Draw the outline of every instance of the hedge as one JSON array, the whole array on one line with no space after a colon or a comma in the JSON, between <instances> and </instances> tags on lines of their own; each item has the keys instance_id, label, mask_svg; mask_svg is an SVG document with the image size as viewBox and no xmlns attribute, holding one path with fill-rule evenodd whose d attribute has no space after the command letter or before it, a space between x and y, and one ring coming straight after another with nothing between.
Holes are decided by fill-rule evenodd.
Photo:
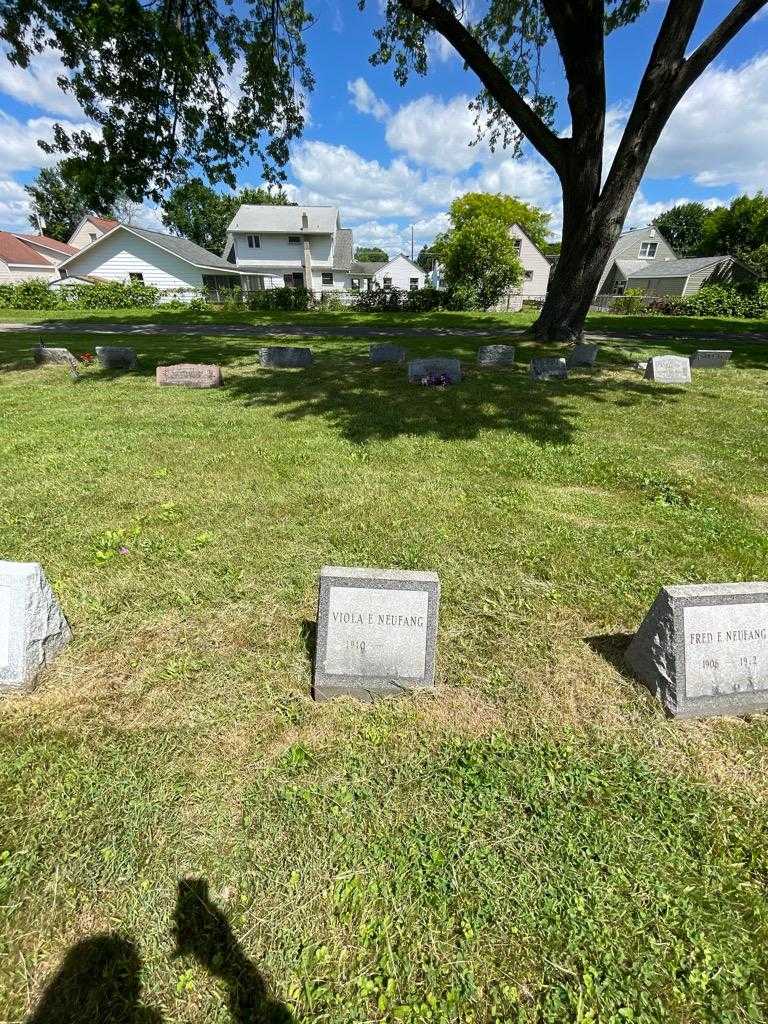
<instances>
[{"instance_id":1,"label":"hedge","mask_svg":"<svg viewBox=\"0 0 768 1024\"><path fill-rule=\"evenodd\" d=\"M89 284L73 284L54 289L49 287L46 281L29 280L13 284L0 284L0 308L25 310L68 309L117 309L154 307L159 304L161 293L159 289L139 283L124 284L117 282L109 282Z\"/></svg>"}]
</instances>

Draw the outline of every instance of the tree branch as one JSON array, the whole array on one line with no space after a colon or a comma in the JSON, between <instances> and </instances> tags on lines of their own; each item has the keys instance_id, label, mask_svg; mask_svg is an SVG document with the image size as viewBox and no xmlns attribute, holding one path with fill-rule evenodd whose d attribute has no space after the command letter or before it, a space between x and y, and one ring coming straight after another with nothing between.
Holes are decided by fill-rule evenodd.
<instances>
[{"instance_id":1,"label":"tree branch","mask_svg":"<svg viewBox=\"0 0 768 1024\"><path fill-rule=\"evenodd\" d=\"M478 42L453 13L438 0L399 0L401 6L424 20L433 29L445 37L454 47L467 64L475 73L488 91L542 156L560 173L564 168L568 140L560 139L529 106Z\"/></svg>"},{"instance_id":2,"label":"tree branch","mask_svg":"<svg viewBox=\"0 0 768 1024\"><path fill-rule=\"evenodd\" d=\"M729 13L685 62L682 74L682 91L687 90L706 68L720 53L727 44L766 4L768 0L740 0Z\"/></svg>"}]
</instances>

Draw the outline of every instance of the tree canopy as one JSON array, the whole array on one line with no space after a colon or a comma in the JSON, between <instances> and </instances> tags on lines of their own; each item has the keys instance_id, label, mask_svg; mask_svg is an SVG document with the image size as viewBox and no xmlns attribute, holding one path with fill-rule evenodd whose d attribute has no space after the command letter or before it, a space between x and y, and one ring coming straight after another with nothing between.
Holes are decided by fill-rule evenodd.
<instances>
[{"instance_id":1,"label":"tree canopy","mask_svg":"<svg viewBox=\"0 0 768 1024\"><path fill-rule=\"evenodd\" d=\"M243 188L236 193L224 194L208 186L197 177L174 187L162 203L162 223L174 233L188 238L212 252L221 253L225 247L227 227L241 204L268 205L293 205L281 189Z\"/></svg>"},{"instance_id":2,"label":"tree canopy","mask_svg":"<svg viewBox=\"0 0 768 1024\"><path fill-rule=\"evenodd\" d=\"M694 257L701 254L704 237L704 226L710 211L700 202L688 202L676 206L658 216L654 222L680 258Z\"/></svg>"},{"instance_id":3,"label":"tree canopy","mask_svg":"<svg viewBox=\"0 0 768 1024\"><path fill-rule=\"evenodd\" d=\"M523 271L513 239L509 235L507 226L500 220L481 213L466 219L458 226L441 237L439 249L446 285L468 305L488 309L496 304L510 288L522 281Z\"/></svg>"},{"instance_id":4,"label":"tree canopy","mask_svg":"<svg viewBox=\"0 0 768 1024\"><path fill-rule=\"evenodd\" d=\"M754 197L744 195L734 198L729 205L708 209L699 203L679 204L656 218L655 222L679 256L731 255L753 266L765 274L765 253L768 248L768 196L759 191Z\"/></svg>"},{"instance_id":5,"label":"tree canopy","mask_svg":"<svg viewBox=\"0 0 768 1024\"><path fill-rule=\"evenodd\" d=\"M387 252L379 247L356 247L354 254L355 260L362 262L383 262L385 263L389 261L389 256Z\"/></svg>"},{"instance_id":6,"label":"tree canopy","mask_svg":"<svg viewBox=\"0 0 768 1024\"><path fill-rule=\"evenodd\" d=\"M461 228L471 220L483 216L499 222L509 228L516 222L529 236L539 248L544 248L549 234L550 214L511 195L470 192L453 200L449 213L454 228Z\"/></svg>"},{"instance_id":7,"label":"tree canopy","mask_svg":"<svg viewBox=\"0 0 768 1024\"><path fill-rule=\"evenodd\" d=\"M23 187L31 199L32 209L28 222L37 231L41 230L49 237L66 242L84 217L90 213L108 217L115 216L114 202L93 202L93 196L86 196L80 188L77 181L71 179L58 167L48 167L42 169L31 183Z\"/></svg>"}]
</instances>

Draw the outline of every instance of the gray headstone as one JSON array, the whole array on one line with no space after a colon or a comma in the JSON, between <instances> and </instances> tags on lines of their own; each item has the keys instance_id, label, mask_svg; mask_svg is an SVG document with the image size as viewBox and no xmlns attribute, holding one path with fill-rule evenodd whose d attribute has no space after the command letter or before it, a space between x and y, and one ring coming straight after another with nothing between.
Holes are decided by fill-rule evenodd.
<instances>
[{"instance_id":1,"label":"gray headstone","mask_svg":"<svg viewBox=\"0 0 768 1024\"><path fill-rule=\"evenodd\" d=\"M156 370L156 382L158 386L178 386L192 388L212 388L222 386L222 377L220 367L214 364L175 364L168 366L159 366Z\"/></svg>"},{"instance_id":2,"label":"gray headstone","mask_svg":"<svg viewBox=\"0 0 768 1024\"><path fill-rule=\"evenodd\" d=\"M375 364L392 363L401 363L406 361L408 353L404 348L389 344L371 344L369 347L369 358L371 363Z\"/></svg>"},{"instance_id":3,"label":"gray headstone","mask_svg":"<svg viewBox=\"0 0 768 1024\"><path fill-rule=\"evenodd\" d=\"M287 368L307 367L313 364L313 355L311 349L306 347L278 346L266 346L259 349L260 365L264 367Z\"/></svg>"},{"instance_id":4,"label":"gray headstone","mask_svg":"<svg viewBox=\"0 0 768 1024\"><path fill-rule=\"evenodd\" d=\"M714 350L698 349L690 358L690 365L693 369L716 368L723 368L728 362L732 355L732 350Z\"/></svg>"},{"instance_id":5,"label":"gray headstone","mask_svg":"<svg viewBox=\"0 0 768 1024\"><path fill-rule=\"evenodd\" d=\"M318 701L348 694L366 701L434 686L436 636L440 590L439 578L434 573L325 566L320 574L314 685L314 696Z\"/></svg>"},{"instance_id":6,"label":"gray headstone","mask_svg":"<svg viewBox=\"0 0 768 1024\"><path fill-rule=\"evenodd\" d=\"M568 374L565 358L535 358L531 361L530 368L530 375L533 380L540 381L544 381L552 379L566 379Z\"/></svg>"},{"instance_id":7,"label":"gray headstone","mask_svg":"<svg viewBox=\"0 0 768 1024\"><path fill-rule=\"evenodd\" d=\"M137 357L134 349L126 346L96 346L95 351L96 355L101 365L107 369L125 369L130 370L135 368L137 364Z\"/></svg>"},{"instance_id":8,"label":"gray headstone","mask_svg":"<svg viewBox=\"0 0 768 1024\"><path fill-rule=\"evenodd\" d=\"M39 564L0 561L0 693L30 688L39 672L72 637L69 626Z\"/></svg>"},{"instance_id":9,"label":"gray headstone","mask_svg":"<svg viewBox=\"0 0 768 1024\"><path fill-rule=\"evenodd\" d=\"M681 384L691 382L691 365L689 359L683 356L667 355L665 356L654 356L648 360L645 371L645 379L664 383Z\"/></svg>"},{"instance_id":10,"label":"gray headstone","mask_svg":"<svg viewBox=\"0 0 768 1024\"><path fill-rule=\"evenodd\" d=\"M768 582L672 586L663 588L625 653L626 663L661 700L674 717L693 717L717 715L741 715L768 708Z\"/></svg>"},{"instance_id":11,"label":"gray headstone","mask_svg":"<svg viewBox=\"0 0 768 1024\"><path fill-rule=\"evenodd\" d=\"M410 383L421 383L426 377L434 377L445 376L451 384L460 383L462 378L461 364L459 359L446 357L436 357L432 358L422 358L408 361L408 379Z\"/></svg>"},{"instance_id":12,"label":"gray headstone","mask_svg":"<svg viewBox=\"0 0 768 1024\"><path fill-rule=\"evenodd\" d=\"M581 367L594 367L598 354L598 346L595 344L581 343L577 343L574 347L568 354L566 358L566 364L568 368Z\"/></svg>"},{"instance_id":13,"label":"gray headstone","mask_svg":"<svg viewBox=\"0 0 768 1024\"><path fill-rule=\"evenodd\" d=\"M79 367L78 361L75 357L68 349L61 347L46 347L40 341L35 347L33 351L35 362L42 365L65 365L76 372Z\"/></svg>"},{"instance_id":14,"label":"gray headstone","mask_svg":"<svg viewBox=\"0 0 768 1024\"><path fill-rule=\"evenodd\" d=\"M477 355L477 362L478 366L489 367L506 367L514 365L515 357L515 347L510 345L500 344L490 344L479 347Z\"/></svg>"}]
</instances>

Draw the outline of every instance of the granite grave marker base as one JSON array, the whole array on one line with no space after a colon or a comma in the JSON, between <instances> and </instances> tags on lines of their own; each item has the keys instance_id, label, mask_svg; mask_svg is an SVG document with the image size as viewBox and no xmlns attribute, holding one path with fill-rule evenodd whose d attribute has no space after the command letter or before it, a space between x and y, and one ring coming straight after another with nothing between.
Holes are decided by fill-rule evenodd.
<instances>
[{"instance_id":1,"label":"granite grave marker base","mask_svg":"<svg viewBox=\"0 0 768 1024\"><path fill-rule=\"evenodd\" d=\"M36 365L64 365L77 376L79 366L78 360L68 349L61 347L46 347L40 342L33 348L33 354Z\"/></svg>"},{"instance_id":2,"label":"granite grave marker base","mask_svg":"<svg viewBox=\"0 0 768 1024\"><path fill-rule=\"evenodd\" d=\"M327 566L320 571L313 697L320 701L342 696L352 696L367 702L390 696L400 696L414 690L431 689L434 685L436 636L440 590L439 580L436 573Z\"/></svg>"},{"instance_id":3,"label":"granite grave marker base","mask_svg":"<svg viewBox=\"0 0 768 1024\"><path fill-rule=\"evenodd\" d=\"M535 358L531 361L530 368L530 376L533 381L547 381L553 379L567 379L568 373L565 358Z\"/></svg>"},{"instance_id":4,"label":"granite grave marker base","mask_svg":"<svg viewBox=\"0 0 768 1024\"><path fill-rule=\"evenodd\" d=\"M409 361L407 366L408 378L409 383L421 383L424 379L444 376L450 384L456 384L461 382L462 376L461 364L459 359L446 357L434 357L430 358L421 358Z\"/></svg>"},{"instance_id":5,"label":"granite grave marker base","mask_svg":"<svg viewBox=\"0 0 768 1024\"><path fill-rule=\"evenodd\" d=\"M313 362L313 355L311 349L307 347L283 346L266 346L259 349L260 365L264 367L285 368L299 368L311 366Z\"/></svg>"},{"instance_id":6,"label":"granite grave marker base","mask_svg":"<svg viewBox=\"0 0 768 1024\"><path fill-rule=\"evenodd\" d=\"M713 350L699 349L690 358L690 365L692 369L705 369L709 368L716 369L723 368L729 361L732 355L732 350Z\"/></svg>"},{"instance_id":7,"label":"granite grave marker base","mask_svg":"<svg viewBox=\"0 0 768 1024\"><path fill-rule=\"evenodd\" d=\"M683 356L666 355L664 356L654 356L648 360L645 370L645 379L663 383L678 384L691 383L691 365L689 359Z\"/></svg>"},{"instance_id":8,"label":"granite grave marker base","mask_svg":"<svg viewBox=\"0 0 768 1024\"><path fill-rule=\"evenodd\" d=\"M481 367L509 367L513 365L515 360L515 347L510 345L500 344L490 344L479 347L477 355L477 365Z\"/></svg>"},{"instance_id":9,"label":"granite grave marker base","mask_svg":"<svg viewBox=\"0 0 768 1024\"><path fill-rule=\"evenodd\" d=\"M599 350L597 344L578 343L570 351L566 358L566 364L569 369L572 368L582 367L591 368L595 366Z\"/></svg>"},{"instance_id":10,"label":"granite grave marker base","mask_svg":"<svg viewBox=\"0 0 768 1024\"><path fill-rule=\"evenodd\" d=\"M119 369L131 370L135 369L137 365L137 357L134 349L126 346L96 346L95 353L99 362L103 368L113 370L121 370Z\"/></svg>"},{"instance_id":11,"label":"granite grave marker base","mask_svg":"<svg viewBox=\"0 0 768 1024\"><path fill-rule=\"evenodd\" d=\"M676 717L737 716L768 709L768 582L671 586L662 589L625 653L625 662L660 700L670 715Z\"/></svg>"},{"instance_id":12,"label":"granite grave marker base","mask_svg":"<svg viewBox=\"0 0 768 1024\"><path fill-rule=\"evenodd\" d=\"M0 694L30 689L41 669L52 660L59 650L69 642L71 633L68 623L39 564L0 561Z\"/></svg>"},{"instance_id":13,"label":"granite grave marker base","mask_svg":"<svg viewBox=\"0 0 768 1024\"><path fill-rule=\"evenodd\" d=\"M222 385L222 374L219 366L214 364L176 364L168 366L159 366L156 370L156 382L158 386L176 386L192 388L214 388Z\"/></svg>"},{"instance_id":14,"label":"granite grave marker base","mask_svg":"<svg viewBox=\"0 0 768 1024\"><path fill-rule=\"evenodd\" d=\"M371 344L369 347L369 359L372 364L402 363L406 361L408 356L406 349L398 346L387 344Z\"/></svg>"}]
</instances>

